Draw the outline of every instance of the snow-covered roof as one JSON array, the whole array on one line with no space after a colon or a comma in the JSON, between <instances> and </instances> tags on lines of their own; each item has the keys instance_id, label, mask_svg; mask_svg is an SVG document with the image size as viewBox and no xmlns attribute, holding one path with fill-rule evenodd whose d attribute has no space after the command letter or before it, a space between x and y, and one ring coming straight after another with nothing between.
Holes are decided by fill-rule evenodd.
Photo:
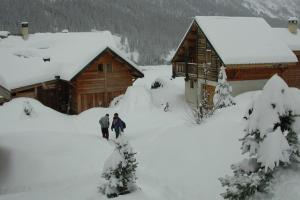
<instances>
[{"instance_id":1,"label":"snow-covered roof","mask_svg":"<svg viewBox=\"0 0 300 200\"><path fill-rule=\"evenodd\" d=\"M298 18L296 17L289 17L288 21L298 21Z\"/></svg>"},{"instance_id":2,"label":"snow-covered roof","mask_svg":"<svg viewBox=\"0 0 300 200\"><path fill-rule=\"evenodd\" d=\"M278 40L276 36L274 35L271 27L264 19L253 17L234 17L212 16L196 16L194 20L205 34L209 41L225 64L248 64L271 63L285 63L298 62L297 58L284 42Z\"/></svg>"},{"instance_id":3,"label":"snow-covered roof","mask_svg":"<svg viewBox=\"0 0 300 200\"><path fill-rule=\"evenodd\" d=\"M55 76L60 76L61 79L69 81L70 80L98 55L108 48L114 52L138 71L138 67L125 56L118 48L112 34L108 31L104 31L100 32L63 33L41 33L31 34L28 40L23 40L22 37L16 36L10 36L6 39L0 42L0 73L4 79L8 89L12 89L20 87L43 82L53 80ZM44 62L43 58L50 58L50 62Z\"/></svg>"},{"instance_id":4,"label":"snow-covered roof","mask_svg":"<svg viewBox=\"0 0 300 200\"><path fill-rule=\"evenodd\" d=\"M300 30L298 29L296 34L291 33L287 28L273 28L273 30L277 36L285 42L290 49L294 51L300 51Z\"/></svg>"}]
</instances>

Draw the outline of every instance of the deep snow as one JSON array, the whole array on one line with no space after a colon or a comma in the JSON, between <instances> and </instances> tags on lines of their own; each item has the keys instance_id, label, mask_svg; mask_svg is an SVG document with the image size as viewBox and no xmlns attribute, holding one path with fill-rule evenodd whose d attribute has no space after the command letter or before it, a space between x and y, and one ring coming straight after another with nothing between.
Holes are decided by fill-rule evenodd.
<instances>
[{"instance_id":1,"label":"deep snow","mask_svg":"<svg viewBox=\"0 0 300 200\"><path fill-rule=\"evenodd\" d=\"M101 175L104 163L113 150L112 143L102 139L98 119L108 112L112 116L114 112L118 112L127 125L125 133L137 155L137 159L139 163L137 174L138 178L137 185L141 188L137 192L124 196L120 196L119 199L179 200L184 199L221 199L220 193L224 191L219 182L218 178L231 173L230 165L242 160L239 138L243 137L244 122L242 118L251 99L255 97L257 92L246 93L235 98L237 105L217 111L213 116L202 124L198 126L192 119L192 112L184 100L184 81L181 77L171 81L171 66L159 66L155 67L143 67L145 78L137 80L133 86L129 88L118 105L110 108L97 108L91 109L77 116L69 116L58 113L33 100L29 100L34 109L32 117L26 116L23 112L24 101L28 100L23 98L13 100L0 108L0 200L21 200L57 199L88 200L107 199L96 190L101 183ZM292 175L297 172L290 171L286 174L280 174L281 184L276 184L277 192L289 190L291 199L300 199L300 194L296 188L300 183L300 177ZM150 89L152 82L157 78L164 80L164 88ZM168 101L170 105L170 112L163 112L163 106ZM274 196L279 200L282 192Z\"/></svg>"}]
</instances>

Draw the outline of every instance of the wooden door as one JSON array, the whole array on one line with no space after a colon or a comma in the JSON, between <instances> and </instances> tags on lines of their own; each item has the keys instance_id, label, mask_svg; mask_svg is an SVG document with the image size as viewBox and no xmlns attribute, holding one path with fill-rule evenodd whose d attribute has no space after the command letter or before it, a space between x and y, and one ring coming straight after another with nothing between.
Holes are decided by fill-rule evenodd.
<instances>
[{"instance_id":1,"label":"wooden door","mask_svg":"<svg viewBox=\"0 0 300 200\"><path fill-rule=\"evenodd\" d=\"M206 90L206 91L208 95L208 103L211 108L213 107L213 99L215 92L215 86L207 85L203 84L202 87L202 91Z\"/></svg>"},{"instance_id":2,"label":"wooden door","mask_svg":"<svg viewBox=\"0 0 300 200\"><path fill-rule=\"evenodd\" d=\"M59 105L59 101L58 90L57 92L56 88L50 89L44 89L41 87L39 87L38 90L37 98L40 102L46 106L58 111L61 111Z\"/></svg>"},{"instance_id":3,"label":"wooden door","mask_svg":"<svg viewBox=\"0 0 300 200\"><path fill-rule=\"evenodd\" d=\"M84 94L80 94L81 106L80 112L84 111L91 108L105 106L106 102L105 101L105 97L104 92L100 93L94 93Z\"/></svg>"}]
</instances>

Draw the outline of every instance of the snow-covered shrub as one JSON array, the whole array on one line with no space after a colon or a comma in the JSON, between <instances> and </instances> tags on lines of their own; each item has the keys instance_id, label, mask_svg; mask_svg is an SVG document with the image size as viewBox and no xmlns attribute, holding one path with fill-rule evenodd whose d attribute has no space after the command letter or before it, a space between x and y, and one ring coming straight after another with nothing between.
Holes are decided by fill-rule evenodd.
<instances>
[{"instance_id":1,"label":"snow-covered shrub","mask_svg":"<svg viewBox=\"0 0 300 200\"><path fill-rule=\"evenodd\" d=\"M164 81L158 78L151 84L151 89L156 89L164 86L163 82Z\"/></svg>"},{"instance_id":2,"label":"snow-covered shrub","mask_svg":"<svg viewBox=\"0 0 300 200\"><path fill-rule=\"evenodd\" d=\"M234 100L231 94L232 93L232 89L227 80L226 72L224 67L223 65L220 69L220 71L218 77L218 83L215 90L214 99L213 97L214 108L217 109L227 107L235 104Z\"/></svg>"},{"instance_id":3,"label":"snow-covered shrub","mask_svg":"<svg viewBox=\"0 0 300 200\"><path fill-rule=\"evenodd\" d=\"M243 162L236 165L232 165L231 167L233 171L234 175L232 176L227 176L219 179L223 187L226 187L226 191L220 195L225 199L236 200L245 200L252 196L257 192L264 192L268 191L271 181L272 177L272 173L267 173L262 169L260 169L258 164L255 159L245 159ZM249 167L243 168L242 164L254 164L254 168L250 169Z\"/></svg>"},{"instance_id":4,"label":"snow-covered shrub","mask_svg":"<svg viewBox=\"0 0 300 200\"><path fill-rule=\"evenodd\" d=\"M33 108L29 101L25 101L24 104L23 110L24 112L27 116L31 116L33 111Z\"/></svg>"},{"instance_id":5,"label":"snow-covered shrub","mask_svg":"<svg viewBox=\"0 0 300 200\"><path fill-rule=\"evenodd\" d=\"M106 181L98 188L100 192L108 197L114 197L123 194L129 193L136 190L136 169L138 164L135 157L135 153L131 147L126 139L123 136L118 139L116 143L115 142L116 147L112 154L107 160L105 164L102 176Z\"/></svg>"},{"instance_id":6,"label":"snow-covered shrub","mask_svg":"<svg viewBox=\"0 0 300 200\"><path fill-rule=\"evenodd\" d=\"M202 91L201 99L200 99L198 104L193 110L194 118L197 124L200 124L206 119L213 115L214 111L214 109L212 109L209 103L209 96L208 91L204 88Z\"/></svg>"},{"instance_id":7,"label":"snow-covered shrub","mask_svg":"<svg viewBox=\"0 0 300 200\"><path fill-rule=\"evenodd\" d=\"M282 166L293 165L296 161L300 161L300 152L297 134L293 128L295 117L299 116L299 110L297 105L297 101L291 90L283 80L275 74L267 83L264 87L262 92L258 98L253 101L245 117L247 121L247 125L245 129L245 136L241 139L242 143L242 154L248 153L249 157L248 162L243 162L243 164L235 165L232 167L234 175L225 177L220 179L222 186L227 187L226 192L221 195L226 199L234 200L239 199L248 199L257 192L268 192L269 185L273 175L274 171L283 170Z\"/></svg>"}]
</instances>

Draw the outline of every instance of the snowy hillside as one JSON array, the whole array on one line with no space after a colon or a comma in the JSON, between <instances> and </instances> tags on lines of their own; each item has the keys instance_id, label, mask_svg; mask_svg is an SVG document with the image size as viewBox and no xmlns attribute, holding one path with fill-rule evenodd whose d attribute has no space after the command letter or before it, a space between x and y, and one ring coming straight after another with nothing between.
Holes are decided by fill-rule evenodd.
<instances>
[{"instance_id":1,"label":"snowy hillside","mask_svg":"<svg viewBox=\"0 0 300 200\"><path fill-rule=\"evenodd\" d=\"M243 0L241 5L250 10L251 10L258 15L264 15L268 16L272 18L279 18L286 19L291 16L298 16L300 9L299 11L300 2L296 0L284 0L286 1L278 0L254 0L256 1L250 0Z\"/></svg>"},{"instance_id":2,"label":"snowy hillside","mask_svg":"<svg viewBox=\"0 0 300 200\"><path fill-rule=\"evenodd\" d=\"M113 143L102 139L98 121L106 112L112 116L116 111L127 124L125 134L135 151L138 152L137 157L139 164L137 172L139 191L117 198L132 200L139 199L160 200L173 199L171 200L221 199L222 188L218 178L231 173L230 165L243 159L240 149L241 143L237 140L242 137L245 124L242 118L250 101L260 92L252 92L241 95L235 98L237 105L217 111L213 116L201 125L194 123L190 109L184 100L184 80L180 78L171 81L171 66L144 67L145 78L136 80L134 86L130 87L117 105L109 108L99 108L91 109L77 116L67 116L45 107L37 101L23 98L16 99L0 107L0 200L38 200L42 199L57 200L97 200L106 198L97 192L97 187L102 183L101 173L106 159L113 150ZM300 182L299 169L294 169L278 175L279 183L275 185L276 191L274 199L300 199L300 194L298 189ZM29 117L23 113L24 102L29 101L33 108L33 115ZM162 79L164 87L150 90L152 82L157 78ZM170 105L170 112L163 112L163 106L168 101ZM114 140L114 136L110 135L110 139ZM299 90L294 92L300 95ZM282 196L288 192L288 196Z\"/></svg>"},{"instance_id":3,"label":"snowy hillside","mask_svg":"<svg viewBox=\"0 0 300 200\"><path fill-rule=\"evenodd\" d=\"M5 30L14 33L19 32L19 22L28 20L30 33L39 32L55 32L67 29L74 32L83 31L89 31L92 29L105 30L109 30L114 34L119 34L128 39L132 51L137 50L140 54L139 62L142 64L154 64L163 62L163 57L167 55L169 51L176 48L181 38L191 22L191 18L195 16L206 16L210 15L231 16L258 16L263 17L273 26L277 26L286 27L287 18L291 16L300 16L300 4L299 0L199 0L125 0L119 1L93 0L0 0L0 31Z\"/></svg>"}]
</instances>

